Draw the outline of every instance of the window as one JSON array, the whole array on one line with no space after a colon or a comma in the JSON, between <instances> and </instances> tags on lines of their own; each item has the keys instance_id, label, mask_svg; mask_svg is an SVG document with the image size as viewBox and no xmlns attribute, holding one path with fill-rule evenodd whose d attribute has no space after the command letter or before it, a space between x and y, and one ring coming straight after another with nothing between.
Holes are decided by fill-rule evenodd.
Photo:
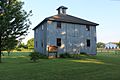
<instances>
[{"instance_id":1,"label":"window","mask_svg":"<svg viewBox=\"0 0 120 80\"><path fill-rule=\"evenodd\" d=\"M87 39L86 41L87 43L87 47L90 47L90 39Z\"/></svg>"},{"instance_id":2,"label":"window","mask_svg":"<svg viewBox=\"0 0 120 80\"><path fill-rule=\"evenodd\" d=\"M34 33L35 37L36 39L37 32L36 34L36 30L34 30L35 35Z\"/></svg>"},{"instance_id":3,"label":"window","mask_svg":"<svg viewBox=\"0 0 120 80\"><path fill-rule=\"evenodd\" d=\"M90 26L88 25L86 25L86 30L89 31L90 31Z\"/></svg>"},{"instance_id":4,"label":"window","mask_svg":"<svg viewBox=\"0 0 120 80\"><path fill-rule=\"evenodd\" d=\"M61 22L57 22L57 29L61 29Z\"/></svg>"},{"instance_id":5,"label":"window","mask_svg":"<svg viewBox=\"0 0 120 80\"><path fill-rule=\"evenodd\" d=\"M43 47L44 46L42 41L41 43L41 47Z\"/></svg>"},{"instance_id":6,"label":"window","mask_svg":"<svg viewBox=\"0 0 120 80\"><path fill-rule=\"evenodd\" d=\"M57 38L57 46L61 46L61 38Z\"/></svg>"},{"instance_id":7,"label":"window","mask_svg":"<svg viewBox=\"0 0 120 80\"><path fill-rule=\"evenodd\" d=\"M41 27L42 31L44 28L43 24Z\"/></svg>"},{"instance_id":8,"label":"window","mask_svg":"<svg viewBox=\"0 0 120 80\"><path fill-rule=\"evenodd\" d=\"M37 40L36 42L36 49L37 47Z\"/></svg>"},{"instance_id":9,"label":"window","mask_svg":"<svg viewBox=\"0 0 120 80\"><path fill-rule=\"evenodd\" d=\"M94 37L96 43L97 40L96 37Z\"/></svg>"}]
</instances>

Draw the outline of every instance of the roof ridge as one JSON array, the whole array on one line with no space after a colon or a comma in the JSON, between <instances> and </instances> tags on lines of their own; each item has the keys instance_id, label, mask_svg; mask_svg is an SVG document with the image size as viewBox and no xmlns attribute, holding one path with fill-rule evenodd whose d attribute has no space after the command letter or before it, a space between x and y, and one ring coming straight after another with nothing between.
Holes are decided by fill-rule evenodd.
<instances>
[{"instance_id":1,"label":"roof ridge","mask_svg":"<svg viewBox=\"0 0 120 80\"><path fill-rule=\"evenodd\" d=\"M91 22L92 23L97 24L97 23L91 21L78 17L70 15L67 15L78 19L81 19L85 21ZM99 25L100 24L98 24L98 25Z\"/></svg>"},{"instance_id":2,"label":"roof ridge","mask_svg":"<svg viewBox=\"0 0 120 80\"><path fill-rule=\"evenodd\" d=\"M47 20L54 21L58 21L68 23L78 24L85 25L95 26L99 25L99 24L86 20L78 17L66 14L65 15L61 14L56 14L58 15L49 16L51 17L46 17L42 22L37 25L34 29L39 25L40 25L45 21L49 21Z\"/></svg>"},{"instance_id":3,"label":"roof ridge","mask_svg":"<svg viewBox=\"0 0 120 80\"><path fill-rule=\"evenodd\" d=\"M58 15L54 15L46 18L49 20L59 21L68 22L75 23L84 24L88 25L86 24L91 25L96 25L94 26L100 25L91 21L86 20L78 17L66 14L67 15L60 14L56 14Z\"/></svg>"}]
</instances>

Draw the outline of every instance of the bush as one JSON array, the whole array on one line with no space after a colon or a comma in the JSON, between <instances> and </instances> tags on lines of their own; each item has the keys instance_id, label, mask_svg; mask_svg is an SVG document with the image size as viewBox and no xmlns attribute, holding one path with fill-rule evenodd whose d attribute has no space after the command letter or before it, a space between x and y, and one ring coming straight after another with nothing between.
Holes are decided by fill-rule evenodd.
<instances>
[{"instance_id":1,"label":"bush","mask_svg":"<svg viewBox=\"0 0 120 80\"><path fill-rule=\"evenodd\" d=\"M89 55L85 52L80 52L81 55Z\"/></svg>"},{"instance_id":2,"label":"bush","mask_svg":"<svg viewBox=\"0 0 120 80\"><path fill-rule=\"evenodd\" d=\"M48 57L47 56L42 54L43 53L39 53L39 58L42 59L48 59Z\"/></svg>"},{"instance_id":3,"label":"bush","mask_svg":"<svg viewBox=\"0 0 120 80\"><path fill-rule=\"evenodd\" d=\"M71 58L71 55L68 53L62 53L61 55L60 53L60 58Z\"/></svg>"},{"instance_id":4,"label":"bush","mask_svg":"<svg viewBox=\"0 0 120 80\"><path fill-rule=\"evenodd\" d=\"M37 52L30 52L32 53L28 56L30 56L30 60L33 60L31 61L36 62L36 60L40 59L39 53Z\"/></svg>"}]
</instances>

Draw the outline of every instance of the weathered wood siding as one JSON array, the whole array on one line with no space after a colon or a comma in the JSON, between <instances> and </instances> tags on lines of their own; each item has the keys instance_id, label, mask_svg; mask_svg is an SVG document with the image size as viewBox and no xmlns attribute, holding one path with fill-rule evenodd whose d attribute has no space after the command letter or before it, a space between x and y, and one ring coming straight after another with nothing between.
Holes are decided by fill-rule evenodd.
<instances>
[{"instance_id":1,"label":"weathered wood siding","mask_svg":"<svg viewBox=\"0 0 120 80\"><path fill-rule=\"evenodd\" d=\"M46 36L47 26L46 22L44 23L38 27L38 28L34 30L34 42L35 46L34 44L35 51L45 54L46 52Z\"/></svg>"},{"instance_id":2,"label":"weathered wood siding","mask_svg":"<svg viewBox=\"0 0 120 80\"><path fill-rule=\"evenodd\" d=\"M47 23L47 45L54 45L58 44L56 42L56 38L61 38L62 42L61 48L60 46L58 52L61 53L67 52L71 53L75 51L73 50L77 48L76 47L75 45L77 44L84 43L85 45L85 46L80 48L80 49L81 52L85 52L89 54L96 54L96 27L94 26L90 26L90 31L87 31L86 29L86 25L73 24L67 23L61 23L61 29L57 29L56 26L57 26L57 22L53 22L49 21ZM86 41L88 39L90 39L90 45L91 43L90 47L87 47L86 44L87 44Z\"/></svg>"},{"instance_id":3,"label":"weathered wood siding","mask_svg":"<svg viewBox=\"0 0 120 80\"><path fill-rule=\"evenodd\" d=\"M37 29L34 30L34 36L35 40L34 42L35 46L34 46L36 51L44 54L47 54L47 47L50 45L55 45L55 46L57 45L56 40L57 38L61 38L62 42L61 46L58 49L58 53L63 53L67 52L72 53L75 51L73 50L77 48L76 45L77 44L84 43L85 46L80 48L80 52L85 52L89 54L96 54L96 26L90 26L90 31L87 31L86 29L86 25L75 24L67 23L61 23L61 29L57 29L56 26L57 26L57 22L48 21L44 23L42 24L44 25L40 25ZM87 45L86 40L89 39L90 39L90 45L91 43L90 47L87 47Z\"/></svg>"}]
</instances>

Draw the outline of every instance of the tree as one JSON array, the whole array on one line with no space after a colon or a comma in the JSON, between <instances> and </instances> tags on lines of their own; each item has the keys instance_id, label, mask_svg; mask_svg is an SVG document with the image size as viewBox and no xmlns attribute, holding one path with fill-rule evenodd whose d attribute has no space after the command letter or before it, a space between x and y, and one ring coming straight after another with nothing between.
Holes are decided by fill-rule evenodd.
<instances>
[{"instance_id":1,"label":"tree","mask_svg":"<svg viewBox=\"0 0 120 80\"><path fill-rule=\"evenodd\" d=\"M118 45L119 49L120 47L120 42L116 44Z\"/></svg>"},{"instance_id":2,"label":"tree","mask_svg":"<svg viewBox=\"0 0 120 80\"><path fill-rule=\"evenodd\" d=\"M27 45L29 49L34 49L34 38L32 38L27 41Z\"/></svg>"},{"instance_id":3,"label":"tree","mask_svg":"<svg viewBox=\"0 0 120 80\"><path fill-rule=\"evenodd\" d=\"M15 48L17 51L21 51L25 49L28 49L27 45L25 45L25 44L21 42L20 44L19 42Z\"/></svg>"},{"instance_id":4,"label":"tree","mask_svg":"<svg viewBox=\"0 0 120 80\"><path fill-rule=\"evenodd\" d=\"M5 48L5 49L8 53L8 57L9 55L11 50L13 50L16 46L18 42L19 41L12 39L14 40L9 39L11 40L8 39L7 43L8 41L8 43ZM11 47L11 45L12 45L12 46Z\"/></svg>"},{"instance_id":5,"label":"tree","mask_svg":"<svg viewBox=\"0 0 120 80\"><path fill-rule=\"evenodd\" d=\"M97 44L97 48L104 48L105 46L105 44L101 42L98 42Z\"/></svg>"},{"instance_id":6,"label":"tree","mask_svg":"<svg viewBox=\"0 0 120 80\"><path fill-rule=\"evenodd\" d=\"M31 10L28 14L24 9L23 11L22 7L24 3L19 0L1 0L0 3L0 64L1 62L1 51L7 48L5 47L9 45L9 41L8 43L9 40L13 42L11 43L14 43L14 41L22 36L28 35L27 34L28 29L29 31L29 27L31 23L29 19L29 15L30 17L32 12ZM11 46L13 46L12 44Z\"/></svg>"},{"instance_id":7,"label":"tree","mask_svg":"<svg viewBox=\"0 0 120 80\"><path fill-rule=\"evenodd\" d=\"M21 43L18 45L18 49L19 48L27 49L28 48L27 45L23 44L25 43Z\"/></svg>"}]
</instances>

